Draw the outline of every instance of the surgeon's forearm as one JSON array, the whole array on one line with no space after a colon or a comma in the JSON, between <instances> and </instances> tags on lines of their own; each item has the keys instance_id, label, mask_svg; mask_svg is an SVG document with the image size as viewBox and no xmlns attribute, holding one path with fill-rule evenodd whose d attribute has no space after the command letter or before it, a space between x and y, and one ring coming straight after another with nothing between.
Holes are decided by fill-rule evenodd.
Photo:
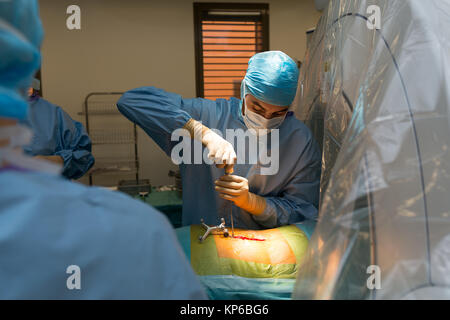
<instances>
[{"instance_id":1,"label":"surgeon's forearm","mask_svg":"<svg viewBox=\"0 0 450 320\"><path fill-rule=\"evenodd\" d=\"M43 156L39 155L34 157L37 159L39 159L49 161L56 164L63 165L64 165L64 161L62 157L57 155L47 156Z\"/></svg>"}]
</instances>

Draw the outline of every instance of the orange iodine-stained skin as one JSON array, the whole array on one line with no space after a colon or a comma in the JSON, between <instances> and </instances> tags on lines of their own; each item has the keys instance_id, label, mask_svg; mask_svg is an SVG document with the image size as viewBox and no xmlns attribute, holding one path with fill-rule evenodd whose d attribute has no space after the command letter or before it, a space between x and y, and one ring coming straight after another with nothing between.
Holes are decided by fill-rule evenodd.
<instances>
[{"instance_id":1,"label":"orange iodine-stained skin","mask_svg":"<svg viewBox=\"0 0 450 320\"><path fill-rule=\"evenodd\" d=\"M221 235L213 235L215 241L219 258L229 258L258 263L271 264L296 264L296 259L294 253L286 240L280 231L276 229L262 230L249 230L235 229L235 234L234 238Z\"/></svg>"}]
</instances>

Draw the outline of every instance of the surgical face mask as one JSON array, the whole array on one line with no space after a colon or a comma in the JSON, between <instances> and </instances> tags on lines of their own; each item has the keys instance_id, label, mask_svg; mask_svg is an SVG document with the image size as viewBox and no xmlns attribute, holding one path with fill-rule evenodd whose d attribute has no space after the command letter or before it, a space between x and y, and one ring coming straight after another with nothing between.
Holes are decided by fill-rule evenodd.
<instances>
[{"instance_id":1,"label":"surgical face mask","mask_svg":"<svg viewBox=\"0 0 450 320\"><path fill-rule=\"evenodd\" d=\"M1 147L0 148L13 148L20 147L26 145L30 143L33 135L30 129L24 126L20 125L15 125L11 126L0 126L0 140L7 140L9 141L8 145Z\"/></svg>"},{"instance_id":2,"label":"surgical face mask","mask_svg":"<svg viewBox=\"0 0 450 320\"><path fill-rule=\"evenodd\" d=\"M22 169L43 172L54 174L60 174L62 170L61 166L42 160L35 159L24 155L22 150L20 147L29 144L33 135L30 129L21 125L13 125L11 126L0 126L0 140L7 140L9 144L0 146L0 168L6 165L16 167Z\"/></svg>"},{"instance_id":3,"label":"surgical face mask","mask_svg":"<svg viewBox=\"0 0 450 320\"><path fill-rule=\"evenodd\" d=\"M279 128L285 119L287 112L284 116L276 117L271 119L267 119L264 117L248 109L245 100L245 94L243 100L245 113L243 117L245 123L248 129L255 129L258 135L262 135L267 134L269 130L271 130Z\"/></svg>"}]
</instances>

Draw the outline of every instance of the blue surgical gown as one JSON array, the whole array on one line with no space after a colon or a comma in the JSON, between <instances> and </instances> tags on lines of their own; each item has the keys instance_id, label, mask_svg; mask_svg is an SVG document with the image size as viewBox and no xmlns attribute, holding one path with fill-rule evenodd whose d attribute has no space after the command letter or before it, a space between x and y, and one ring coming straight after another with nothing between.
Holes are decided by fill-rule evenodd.
<instances>
[{"instance_id":1,"label":"blue surgical gown","mask_svg":"<svg viewBox=\"0 0 450 320\"><path fill-rule=\"evenodd\" d=\"M204 291L177 241L174 231L167 219L153 208L124 194L71 182L61 177L42 173L32 172L7 171L0 169L0 272L0 299L197 299L206 298ZM67 283L72 284L73 271L67 272L68 267L74 265L80 268L80 289L68 290Z\"/></svg>"},{"instance_id":2,"label":"blue surgical gown","mask_svg":"<svg viewBox=\"0 0 450 320\"><path fill-rule=\"evenodd\" d=\"M91 141L84 127L81 123L74 120L65 112L59 107L37 96L30 100L30 104L28 118L22 122L31 128L34 133L32 141L29 145L24 147L25 153L31 156L35 156L39 155L46 156L57 155L62 157L64 164L62 175L69 179L77 179L81 177L93 166L95 161L91 151L92 146Z\"/></svg>"},{"instance_id":3,"label":"blue surgical gown","mask_svg":"<svg viewBox=\"0 0 450 320\"><path fill-rule=\"evenodd\" d=\"M236 227L251 229L260 229L271 228L316 218L318 211L321 157L319 148L308 128L291 114L285 120L279 129L279 172L274 175L261 175L261 163L251 164L235 164L233 174L248 178L250 191L264 197L267 201L266 209L261 215L255 216L220 198L214 188L214 181L224 174L224 170L205 164L180 164L180 170L182 177L183 199L182 225L198 224L203 217L206 224L217 224L222 216L230 225L230 210ZM127 92L120 98L117 104L119 111L130 120L139 125L170 157L172 149L179 141L171 141L172 131L183 127L190 118L200 121L209 128L219 130L225 138L226 129L238 129L247 130L243 119L239 100L235 98L211 100L200 98L184 99L179 95L153 87L141 87Z\"/></svg>"}]
</instances>

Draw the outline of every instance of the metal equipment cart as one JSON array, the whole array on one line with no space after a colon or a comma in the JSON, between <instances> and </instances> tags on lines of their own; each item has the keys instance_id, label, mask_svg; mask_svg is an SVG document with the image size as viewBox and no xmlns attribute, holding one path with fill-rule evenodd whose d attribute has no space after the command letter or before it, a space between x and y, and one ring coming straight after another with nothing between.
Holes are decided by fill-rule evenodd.
<instances>
[{"instance_id":1,"label":"metal equipment cart","mask_svg":"<svg viewBox=\"0 0 450 320\"><path fill-rule=\"evenodd\" d=\"M92 185L95 178L95 185L111 186L120 184L118 180L135 179L137 186L139 183L139 163L137 139L137 131L136 124L134 124L121 115L116 106L117 101L123 93L121 92L92 92L86 96L84 104L84 111L86 127L88 133L92 141L93 153L96 159L95 165L89 172L89 184Z\"/></svg>"}]
</instances>

